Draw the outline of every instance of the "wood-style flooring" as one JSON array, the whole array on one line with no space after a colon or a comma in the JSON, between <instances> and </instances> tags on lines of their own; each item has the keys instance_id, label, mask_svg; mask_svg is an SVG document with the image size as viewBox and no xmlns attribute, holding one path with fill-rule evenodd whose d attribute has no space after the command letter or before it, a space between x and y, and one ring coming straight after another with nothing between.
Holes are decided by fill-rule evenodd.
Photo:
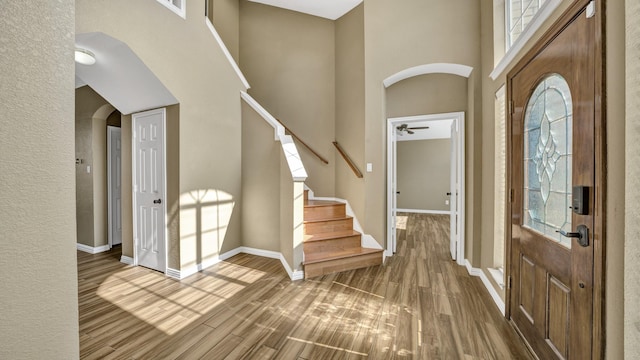
<instances>
[{"instance_id":1,"label":"wood-style flooring","mask_svg":"<svg viewBox=\"0 0 640 360\"><path fill-rule=\"evenodd\" d=\"M119 263L119 250L95 255L78 252L80 339L80 356L84 359L464 359L532 359L524 345L495 306L479 279L470 277L464 268L451 261L448 252L448 216L405 214L403 229L398 230L398 252L383 265L291 282L278 260L241 254L181 281L171 279L158 272Z\"/></svg>"}]
</instances>

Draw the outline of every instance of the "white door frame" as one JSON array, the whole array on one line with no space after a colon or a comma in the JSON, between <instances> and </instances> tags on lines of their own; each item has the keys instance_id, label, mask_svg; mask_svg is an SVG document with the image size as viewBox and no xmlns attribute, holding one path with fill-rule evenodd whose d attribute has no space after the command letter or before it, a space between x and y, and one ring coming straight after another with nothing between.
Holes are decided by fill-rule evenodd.
<instances>
[{"instance_id":1,"label":"white door frame","mask_svg":"<svg viewBox=\"0 0 640 360\"><path fill-rule=\"evenodd\" d=\"M395 134L397 126L403 123L409 124L417 122L454 119L458 125L457 154L458 178L457 182L460 186L457 198L457 206L459 215L457 224L459 237L457 243L457 258L456 260L459 265L464 265L465 261L465 225L465 140L465 117L464 112L447 113L391 118L387 118L387 241L385 253L387 257L392 256L395 251L396 241L395 209L393 207L395 200L395 185L397 181L396 174L393 170L396 166L396 155L394 150L396 145L396 138Z\"/></svg>"},{"instance_id":2,"label":"white door frame","mask_svg":"<svg viewBox=\"0 0 640 360\"><path fill-rule=\"evenodd\" d=\"M111 153L112 149L111 146L112 134L115 132L121 133L121 128L114 126L107 126L107 186L108 220L107 226L108 236L108 242L109 248L113 248L113 235L112 231L113 227L113 211L112 196L113 186L111 178L112 172L112 160Z\"/></svg>"},{"instance_id":3,"label":"white door frame","mask_svg":"<svg viewBox=\"0 0 640 360\"><path fill-rule=\"evenodd\" d=\"M168 264L168 246L167 242L168 236L167 221L166 190L167 186L166 177L166 155L167 151L166 146L166 108L161 108L132 114L132 120L131 124L132 128L132 189L133 221L133 265L138 267L138 254L137 247L139 239L137 239L138 218L137 213L136 188L137 179L136 170L136 155L137 151L136 136L136 125L138 117L147 116L153 113L162 112L162 117L163 139L162 138L164 156L163 157L164 164L163 168L164 170L162 174L164 181L164 185L162 197L164 204L164 211L162 214L162 228L157 230L163 233L165 265L164 273L167 274Z\"/></svg>"}]
</instances>

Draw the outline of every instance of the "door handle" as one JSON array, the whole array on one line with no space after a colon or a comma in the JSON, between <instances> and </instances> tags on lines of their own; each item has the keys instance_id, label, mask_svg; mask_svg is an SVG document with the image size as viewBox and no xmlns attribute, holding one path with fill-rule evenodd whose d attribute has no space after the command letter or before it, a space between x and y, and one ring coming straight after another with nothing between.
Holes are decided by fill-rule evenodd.
<instances>
[{"instance_id":1,"label":"door handle","mask_svg":"<svg viewBox=\"0 0 640 360\"><path fill-rule=\"evenodd\" d=\"M579 245L583 247L585 247L589 246L589 237L588 228L584 225L579 225L577 228L578 232L566 232L562 230L557 230L556 232L561 234L563 236L570 238L576 238Z\"/></svg>"},{"instance_id":2,"label":"door handle","mask_svg":"<svg viewBox=\"0 0 640 360\"><path fill-rule=\"evenodd\" d=\"M156 199L158 200L154 200L153 203L156 204L161 204L162 202L162 200L160 199Z\"/></svg>"},{"instance_id":3,"label":"door handle","mask_svg":"<svg viewBox=\"0 0 640 360\"><path fill-rule=\"evenodd\" d=\"M447 196L451 196L453 194L451 192L447 192L446 194Z\"/></svg>"}]
</instances>

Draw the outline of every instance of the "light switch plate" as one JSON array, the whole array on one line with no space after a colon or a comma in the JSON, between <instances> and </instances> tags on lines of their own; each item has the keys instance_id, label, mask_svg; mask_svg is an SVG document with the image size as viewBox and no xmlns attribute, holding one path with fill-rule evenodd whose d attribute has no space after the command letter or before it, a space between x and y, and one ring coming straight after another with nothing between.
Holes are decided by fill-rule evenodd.
<instances>
[{"instance_id":1,"label":"light switch plate","mask_svg":"<svg viewBox=\"0 0 640 360\"><path fill-rule=\"evenodd\" d=\"M372 163L367 163L366 166L366 171L370 173L371 171L372 173Z\"/></svg>"}]
</instances>

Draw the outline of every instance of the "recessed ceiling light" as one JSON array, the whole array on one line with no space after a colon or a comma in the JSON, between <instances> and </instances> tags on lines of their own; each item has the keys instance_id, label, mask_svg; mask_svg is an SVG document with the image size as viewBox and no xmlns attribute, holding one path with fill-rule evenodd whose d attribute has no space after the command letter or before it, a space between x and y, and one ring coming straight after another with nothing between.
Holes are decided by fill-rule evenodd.
<instances>
[{"instance_id":1,"label":"recessed ceiling light","mask_svg":"<svg viewBox=\"0 0 640 360\"><path fill-rule=\"evenodd\" d=\"M91 51L84 49L76 48L75 51L75 61L78 63L85 65L91 65L95 64L96 60L95 56Z\"/></svg>"}]
</instances>

